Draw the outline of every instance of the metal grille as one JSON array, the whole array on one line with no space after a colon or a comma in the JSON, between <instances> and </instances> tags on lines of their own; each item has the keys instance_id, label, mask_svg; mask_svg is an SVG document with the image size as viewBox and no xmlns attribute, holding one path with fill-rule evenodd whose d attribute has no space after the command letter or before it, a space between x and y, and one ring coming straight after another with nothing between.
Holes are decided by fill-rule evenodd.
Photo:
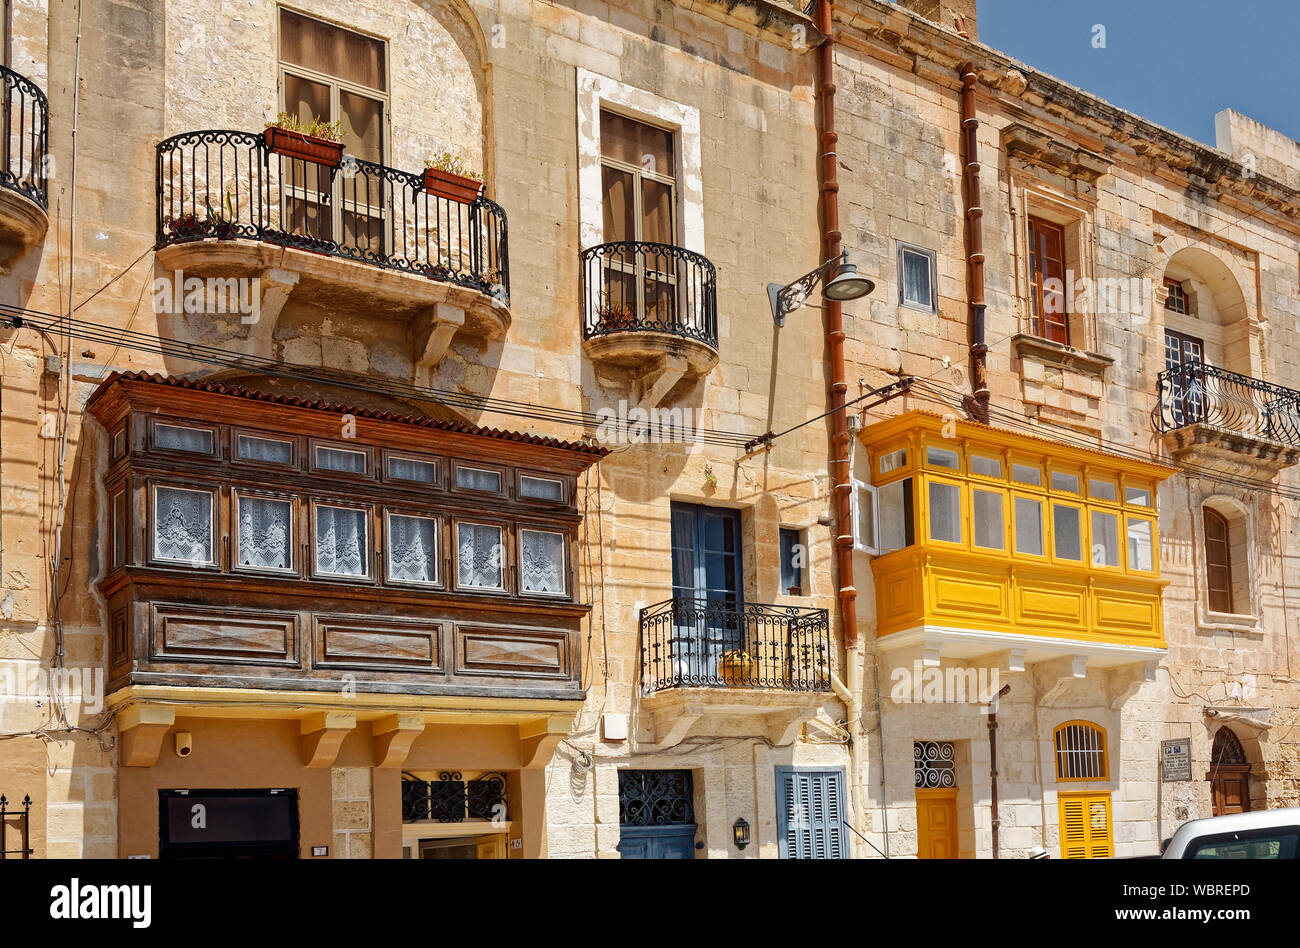
<instances>
[{"instance_id":1,"label":"metal grille","mask_svg":"<svg viewBox=\"0 0 1300 948\"><path fill-rule=\"evenodd\" d=\"M9 809L10 804L4 795L0 794L0 861L11 857L29 859L34 850L29 846L30 812L32 802L29 795L25 795L21 805L21 811ZM8 836L11 821L16 823L18 848L14 849L9 848L13 841Z\"/></svg>"},{"instance_id":2,"label":"metal grille","mask_svg":"<svg viewBox=\"0 0 1300 948\"><path fill-rule=\"evenodd\" d=\"M716 269L708 259L684 248L646 241L617 241L592 247L581 253L585 294L584 339L627 331L648 331L661 332L698 340L716 350L718 344L716 304Z\"/></svg>"},{"instance_id":3,"label":"metal grille","mask_svg":"<svg viewBox=\"0 0 1300 948\"><path fill-rule=\"evenodd\" d=\"M944 789L957 787L954 746L951 742L917 741L914 745L914 771L915 789Z\"/></svg>"},{"instance_id":4,"label":"metal grille","mask_svg":"<svg viewBox=\"0 0 1300 948\"><path fill-rule=\"evenodd\" d=\"M691 824L695 822L693 803L693 780L690 770L619 770L619 806L620 824L624 826L657 826Z\"/></svg>"},{"instance_id":5,"label":"metal grille","mask_svg":"<svg viewBox=\"0 0 1300 948\"><path fill-rule=\"evenodd\" d=\"M44 210L48 207L47 191L48 105L45 94L30 80L6 67L0 65L0 105L4 124L3 135L0 139L0 186L10 189L34 201Z\"/></svg>"},{"instance_id":6,"label":"metal grille","mask_svg":"<svg viewBox=\"0 0 1300 948\"><path fill-rule=\"evenodd\" d=\"M506 784L504 776L498 773L486 773L474 779L465 780L459 771L442 771L436 780L426 781L408 773L402 776L402 822L431 821L446 823L458 823L467 820L500 820L506 817Z\"/></svg>"},{"instance_id":7,"label":"metal grille","mask_svg":"<svg viewBox=\"0 0 1300 948\"><path fill-rule=\"evenodd\" d=\"M1155 417L1162 432L1178 429L1193 424L1202 424L1295 447L1300 445L1300 392L1198 362L1185 362L1160 373L1158 377L1159 410Z\"/></svg>"},{"instance_id":8,"label":"metal grille","mask_svg":"<svg viewBox=\"0 0 1300 948\"><path fill-rule=\"evenodd\" d=\"M1107 775L1104 732L1098 727L1084 723L1072 723L1057 728L1055 734L1055 748L1058 780L1077 780L1106 779Z\"/></svg>"},{"instance_id":9,"label":"metal grille","mask_svg":"<svg viewBox=\"0 0 1300 948\"><path fill-rule=\"evenodd\" d=\"M1215 735L1212 748L1212 765L1244 765L1248 763L1243 748L1235 734L1228 727L1223 727Z\"/></svg>"}]
</instances>

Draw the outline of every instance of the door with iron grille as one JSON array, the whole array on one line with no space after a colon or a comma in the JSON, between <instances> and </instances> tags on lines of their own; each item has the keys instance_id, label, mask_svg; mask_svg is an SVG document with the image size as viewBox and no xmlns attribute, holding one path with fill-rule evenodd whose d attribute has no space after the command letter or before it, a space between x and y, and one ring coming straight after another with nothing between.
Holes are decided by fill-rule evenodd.
<instances>
[{"instance_id":1,"label":"door with iron grille","mask_svg":"<svg viewBox=\"0 0 1300 948\"><path fill-rule=\"evenodd\" d=\"M664 859L694 859L696 826L694 814L693 774L688 770L619 770L620 842L618 848L622 858Z\"/></svg>"},{"instance_id":2,"label":"door with iron grille","mask_svg":"<svg viewBox=\"0 0 1300 948\"><path fill-rule=\"evenodd\" d=\"M914 746L914 777L917 814L918 859L953 859L958 857L957 788L954 745L950 742L930 741L915 741Z\"/></svg>"},{"instance_id":3,"label":"door with iron grille","mask_svg":"<svg viewBox=\"0 0 1300 948\"><path fill-rule=\"evenodd\" d=\"M1217 816L1247 812L1251 810L1249 783L1250 766L1239 740L1229 728L1223 726L1216 734L1213 742L1210 773L1207 778L1211 781L1212 801L1212 815Z\"/></svg>"}]
</instances>

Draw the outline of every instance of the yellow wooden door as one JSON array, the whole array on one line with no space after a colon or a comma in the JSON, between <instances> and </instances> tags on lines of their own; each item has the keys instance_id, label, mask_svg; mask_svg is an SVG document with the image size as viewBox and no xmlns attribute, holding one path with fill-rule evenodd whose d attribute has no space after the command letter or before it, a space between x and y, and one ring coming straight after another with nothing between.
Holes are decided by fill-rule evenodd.
<instances>
[{"instance_id":1,"label":"yellow wooden door","mask_svg":"<svg viewBox=\"0 0 1300 948\"><path fill-rule=\"evenodd\" d=\"M1058 795L1062 857L1067 859L1112 857L1114 853L1111 812L1111 796L1109 792L1063 793Z\"/></svg>"},{"instance_id":2,"label":"yellow wooden door","mask_svg":"<svg viewBox=\"0 0 1300 948\"><path fill-rule=\"evenodd\" d=\"M957 789L916 789L918 839L918 859L958 859L957 820Z\"/></svg>"},{"instance_id":3,"label":"yellow wooden door","mask_svg":"<svg viewBox=\"0 0 1300 948\"><path fill-rule=\"evenodd\" d=\"M476 841L476 859L506 859L505 840L505 835L493 835L484 837L478 837Z\"/></svg>"}]
</instances>

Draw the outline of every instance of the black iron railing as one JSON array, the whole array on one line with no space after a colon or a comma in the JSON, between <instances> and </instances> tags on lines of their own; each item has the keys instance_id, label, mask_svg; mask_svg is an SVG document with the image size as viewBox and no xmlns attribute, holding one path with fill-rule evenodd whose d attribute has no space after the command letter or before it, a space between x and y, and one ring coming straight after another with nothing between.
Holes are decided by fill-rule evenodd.
<instances>
[{"instance_id":1,"label":"black iron railing","mask_svg":"<svg viewBox=\"0 0 1300 948\"><path fill-rule=\"evenodd\" d=\"M1169 431L1197 423L1300 448L1300 392L1265 382L1212 366L1193 362L1160 373L1158 379L1160 431Z\"/></svg>"},{"instance_id":2,"label":"black iron railing","mask_svg":"<svg viewBox=\"0 0 1300 948\"><path fill-rule=\"evenodd\" d=\"M826 691L830 689L828 610L686 598L675 598L640 610L643 693L682 687L706 687L800 691Z\"/></svg>"},{"instance_id":3,"label":"black iron railing","mask_svg":"<svg viewBox=\"0 0 1300 948\"><path fill-rule=\"evenodd\" d=\"M48 168L48 107L46 95L30 80L6 67L0 66L0 75L3 79L3 140L0 144L0 185L33 200L44 209L48 208L47 188Z\"/></svg>"},{"instance_id":4,"label":"black iron railing","mask_svg":"<svg viewBox=\"0 0 1300 948\"><path fill-rule=\"evenodd\" d=\"M481 194L467 205L423 190L423 177L346 155L335 168L271 152L262 135L225 129L183 133L159 143L157 166L157 246L215 237L255 239L463 285L508 301L509 283L506 215L500 206Z\"/></svg>"},{"instance_id":5,"label":"black iron railing","mask_svg":"<svg viewBox=\"0 0 1300 948\"><path fill-rule=\"evenodd\" d=\"M694 339L717 349L716 270L711 262L697 253L671 245L640 241L621 241L598 245L581 252L585 296L584 339L626 331L656 331Z\"/></svg>"}]
</instances>

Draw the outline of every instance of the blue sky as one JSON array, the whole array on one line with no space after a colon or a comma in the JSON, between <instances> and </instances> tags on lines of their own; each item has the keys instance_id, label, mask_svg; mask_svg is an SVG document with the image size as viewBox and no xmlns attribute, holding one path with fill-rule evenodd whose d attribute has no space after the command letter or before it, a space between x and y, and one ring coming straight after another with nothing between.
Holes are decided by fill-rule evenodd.
<instances>
[{"instance_id":1,"label":"blue sky","mask_svg":"<svg viewBox=\"0 0 1300 948\"><path fill-rule=\"evenodd\" d=\"M1300 139L1300 0L996 0L977 0L980 41L1144 117L1203 142L1214 144L1214 113L1231 107L1295 139ZM1093 47L1094 25L1105 26L1105 48Z\"/></svg>"}]
</instances>

